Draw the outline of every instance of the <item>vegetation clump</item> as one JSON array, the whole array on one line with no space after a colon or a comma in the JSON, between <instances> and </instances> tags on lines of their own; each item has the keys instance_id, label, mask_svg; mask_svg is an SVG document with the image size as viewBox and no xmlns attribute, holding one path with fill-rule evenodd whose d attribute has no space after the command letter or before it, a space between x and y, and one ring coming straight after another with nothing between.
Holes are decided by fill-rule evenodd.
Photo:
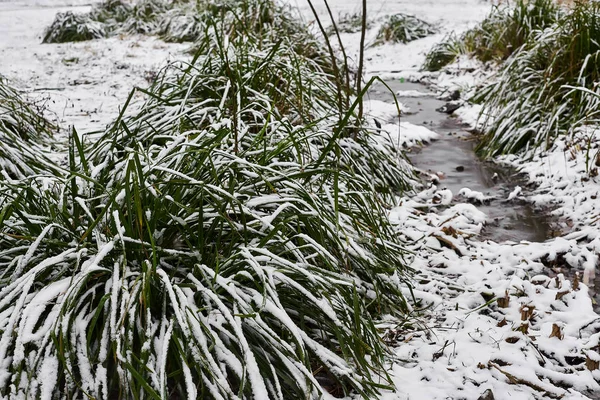
<instances>
[{"instance_id":1,"label":"vegetation clump","mask_svg":"<svg viewBox=\"0 0 600 400\"><path fill-rule=\"evenodd\" d=\"M426 37L437 32L437 30L433 25L414 16L400 13L388 17L379 31L375 43L379 44L391 42L392 43L405 43Z\"/></svg>"},{"instance_id":2,"label":"vegetation clump","mask_svg":"<svg viewBox=\"0 0 600 400\"><path fill-rule=\"evenodd\" d=\"M529 40L534 33L545 29L555 23L562 13L553 0L519 0L513 5L506 4L494 6L492 11L480 24L457 37L454 33L448 36L445 40L435 46L428 54L423 68L428 71L437 71L455 61L458 56L464 54L474 57L483 62L494 62L499 63L507 59L524 44Z\"/></svg>"},{"instance_id":3,"label":"vegetation clump","mask_svg":"<svg viewBox=\"0 0 600 400\"><path fill-rule=\"evenodd\" d=\"M435 45L433 47L427 54L423 67L424 70L432 72L440 71L440 70L456 61L459 56L469 53L463 40L452 33Z\"/></svg>"},{"instance_id":4,"label":"vegetation clump","mask_svg":"<svg viewBox=\"0 0 600 400\"><path fill-rule=\"evenodd\" d=\"M220 27L231 36L248 33L245 31L258 31L261 36L273 37L281 33L298 37L305 28L295 20L285 6L273 3L269 0L254 1L252 5L244 1L227 1L218 3L179 1L172 2L164 0L141 0L133 4L118 0L106 0L93 8L89 13L79 15L71 13L58 14L54 22L46 31L44 43L56 43L89 40L121 34L141 34L156 35L168 42L194 42L203 40L203 35L214 28L216 19L221 21ZM304 51L316 54L316 41L303 43L307 46ZM273 17L278 14L277 20Z\"/></svg>"},{"instance_id":5,"label":"vegetation clump","mask_svg":"<svg viewBox=\"0 0 600 400\"><path fill-rule=\"evenodd\" d=\"M339 99L338 79L324 68L326 54L305 49L315 39L270 1L245 0L233 9L218 11L196 41L197 51L192 62L172 64L157 77L141 108L130 109L128 103L112 125L89 144L74 131L69 140L68 171L41 179L0 180L0 316L0 359L9 361L0 365L0 392L3 398L46 396L112 398L319 398L325 390L320 382L326 381L341 393L356 393L366 398L376 397L379 388L392 386L383 366L386 350L373 321L386 312L400 316L410 310L402 291L410 272L403 258L404 252L383 209L408 183L403 158L392 145L375 141L354 113L359 99L348 105ZM293 29L293 34L279 36L264 24Z\"/></svg>"},{"instance_id":6,"label":"vegetation clump","mask_svg":"<svg viewBox=\"0 0 600 400\"><path fill-rule=\"evenodd\" d=\"M86 15L80 15L69 12L57 14L54 21L46 30L43 39L43 43L53 43L76 42L98 39L106 36L104 26Z\"/></svg>"},{"instance_id":7,"label":"vegetation clump","mask_svg":"<svg viewBox=\"0 0 600 400\"><path fill-rule=\"evenodd\" d=\"M51 173L58 174L60 169L50 161L47 155L46 145L53 134L57 130L56 126L43 117L40 110L27 102L4 78L0 76L0 180L7 179L23 179L31 175Z\"/></svg>"},{"instance_id":8,"label":"vegetation clump","mask_svg":"<svg viewBox=\"0 0 600 400\"><path fill-rule=\"evenodd\" d=\"M339 32L344 33L356 33L361 31L362 27L362 15L357 13L347 13L341 15L336 23L336 26ZM373 22L368 20L366 27L368 29L372 28ZM334 34L334 29L332 26L329 30L329 34Z\"/></svg>"},{"instance_id":9,"label":"vegetation clump","mask_svg":"<svg viewBox=\"0 0 600 400\"><path fill-rule=\"evenodd\" d=\"M579 2L553 25L542 31L538 31L503 65L496 81L482 89L474 99L484 104L485 110L486 136L479 149L485 155L489 156L516 152L528 148L549 147L556 136L571 133L580 126L598 123L597 83L600 77L600 5L595 2Z\"/></svg>"},{"instance_id":10,"label":"vegetation clump","mask_svg":"<svg viewBox=\"0 0 600 400\"><path fill-rule=\"evenodd\" d=\"M132 34L136 33L149 35L155 33L159 26L162 16L169 11L172 3L166 3L162 0L140 0L134 4L131 17L125 20L121 29L120 30L126 33Z\"/></svg>"},{"instance_id":11,"label":"vegetation clump","mask_svg":"<svg viewBox=\"0 0 600 400\"><path fill-rule=\"evenodd\" d=\"M172 9L163 16L160 21L157 32L160 37L167 42L174 42L178 43L187 42L193 42L199 39L204 33L207 28L208 19L203 19L201 14L194 12L190 12L183 9Z\"/></svg>"},{"instance_id":12,"label":"vegetation clump","mask_svg":"<svg viewBox=\"0 0 600 400\"><path fill-rule=\"evenodd\" d=\"M90 15L92 19L105 24L117 24L122 23L130 17L133 11L133 7L128 3L122 0L105 0L91 10Z\"/></svg>"}]
</instances>

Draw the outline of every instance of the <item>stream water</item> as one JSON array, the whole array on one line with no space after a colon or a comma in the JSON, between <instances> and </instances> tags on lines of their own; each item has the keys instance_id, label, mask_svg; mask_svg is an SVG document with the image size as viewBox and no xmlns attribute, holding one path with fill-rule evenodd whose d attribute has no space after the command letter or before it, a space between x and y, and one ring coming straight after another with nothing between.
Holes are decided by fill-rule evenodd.
<instances>
[{"instance_id":1,"label":"stream water","mask_svg":"<svg viewBox=\"0 0 600 400\"><path fill-rule=\"evenodd\" d=\"M459 191L464 188L480 192L494 199L476 206L489 217L480 239L490 239L496 242L511 241L524 241L540 242L549 238L550 230L546 215L533 207L530 203L523 201L506 201L510 193L518 186L525 187L525 182L513 168L495 163L480 160L474 150L476 143L473 137L460 122L444 113L435 111L447 103L432 95L417 97L403 97L402 92L417 91L423 93L431 92L425 85L394 80L386 82L395 93L401 92L398 101L410 108L409 112L403 115L402 120L418 125L422 125L439 134L439 138L426 146L413 148L408 155L413 165L421 170L441 177L438 187L449 189L453 194L456 203ZM389 90L380 84L371 90L371 98L392 103L393 97Z\"/></svg>"},{"instance_id":2,"label":"stream water","mask_svg":"<svg viewBox=\"0 0 600 400\"><path fill-rule=\"evenodd\" d=\"M409 112L402 116L402 120L418 125L422 125L439 134L439 138L425 146L412 148L408 155L414 166L430 175L435 174L441 177L438 187L448 189L454 194L453 204L465 200L456 197L460 190L466 188L483 193L495 199L476 206L486 214L488 219L479 240L489 239L498 243L508 241L518 242L523 241L542 242L552 237L548 213L534 208L532 204L523 200L505 201L517 186L523 187L523 195L527 194L526 182L515 169L509 166L481 160L475 153L476 139L460 122L444 113L435 110L447 104L433 95L417 97L402 96L402 92L417 91L423 93L430 93L428 87L422 84L393 81L387 81L388 86L396 93L401 93L397 98L400 103L410 108ZM567 263L560 261L548 266L548 274L552 277L559 273L563 273L567 279L574 280L577 270L566 267ZM393 103L393 95L383 84L375 85L370 92L370 98ZM600 312L600 273L590 285L590 293L595 311ZM579 271L581 277L584 271Z\"/></svg>"}]
</instances>

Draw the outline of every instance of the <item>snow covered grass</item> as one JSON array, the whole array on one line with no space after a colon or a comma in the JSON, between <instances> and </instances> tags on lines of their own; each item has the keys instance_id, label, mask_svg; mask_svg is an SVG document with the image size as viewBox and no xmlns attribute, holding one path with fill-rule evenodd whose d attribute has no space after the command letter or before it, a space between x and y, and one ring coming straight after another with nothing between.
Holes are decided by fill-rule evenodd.
<instances>
[{"instance_id":1,"label":"snow covered grass","mask_svg":"<svg viewBox=\"0 0 600 400\"><path fill-rule=\"evenodd\" d=\"M559 9L553 0L535 0L531 1L519 0L513 5L502 5L495 7L489 16L479 25L465 34L464 39L477 58L484 62L505 60L526 42L534 31L542 30L555 22L559 15Z\"/></svg>"},{"instance_id":2,"label":"snow covered grass","mask_svg":"<svg viewBox=\"0 0 600 400\"><path fill-rule=\"evenodd\" d=\"M29 103L0 76L0 180L22 179L33 174L59 173L59 169L47 158L48 152L47 147L53 135L57 131L57 127L41 116L42 110Z\"/></svg>"},{"instance_id":3,"label":"snow covered grass","mask_svg":"<svg viewBox=\"0 0 600 400\"><path fill-rule=\"evenodd\" d=\"M305 53L308 37L281 36L273 40L272 32L244 28L253 35L228 35L229 20L216 18L190 63L175 63L160 73L151 89L133 91L129 100L141 92L147 100L140 108L127 105L108 130L82 137L74 130L69 137L66 171L55 165L46 172L0 181L0 392L3 397L89 396L99 398L312 398L325 391L374 397L380 388L393 386L383 366L387 352L373 321L385 313L401 319L411 309L403 293L408 291L405 251L388 219L386 207L408 186L405 162L393 144L373 135L355 115L359 98L339 99L339 80L322 69L322 61ZM257 10L255 2L248 1L244 10ZM280 25L279 15L272 11L273 25Z\"/></svg>"},{"instance_id":4,"label":"snow covered grass","mask_svg":"<svg viewBox=\"0 0 600 400\"><path fill-rule=\"evenodd\" d=\"M486 136L480 149L485 156L512 153L529 147L548 149L557 136L572 133L582 125L596 124L598 99L595 94L599 68L600 6L595 2L579 2L548 29L535 32L526 43L504 65L493 83L482 89L475 99L484 102L485 127Z\"/></svg>"},{"instance_id":5,"label":"snow covered grass","mask_svg":"<svg viewBox=\"0 0 600 400\"><path fill-rule=\"evenodd\" d=\"M344 13L337 18L336 25L340 33L357 33L361 31L362 27L362 15L358 13ZM369 20L367 23L367 29L371 29L373 25L374 21ZM329 33L333 33L334 29L332 28Z\"/></svg>"},{"instance_id":6,"label":"snow covered grass","mask_svg":"<svg viewBox=\"0 0 600 400\"><path fill-rule=\"evenodd\" d=\"M424 66L424 70L437 71L458 60L461 55L466 54L481 61L498 63L499 69L491 81L476 90L470 100L483 106L477 126L486 134L477 150L486 157L512 153L532 148L549 149L557 136L571 134L583 126L597 124L599 99L597 90L599 53L598 40L600 36L600 7L597 2L577 2L569 8L560 8L551 0L537 0L530 2L520 1L512 6L499 6L478 26L466 32L460 38L450 34L447 40L436 45L429 53Z\"/></svg>"},{"instance_id":7,"label":"snow covered grass","mask_svg":"<svg viewBox=\"0 0 600 400\"><path fill-rule=\"evenodd\" d=\"M106 0L94 6L90 12L82 14L59 13L51 26L47 28L44 38L44 43L57 43L81 41L126 34L140 34L155 35L168 42L176 43L202 41L204 37L215 25L215 21L225 21L221 25L225 32L231 36L252 34L259 33L264 36L285 33L295 36L306 29L292 17L289 7L270 0L249 2L232 0L218 3L206 2L151 0L142 0L131 3L120 0ZM314 46L308 46L307 51L314 51ZM273 24L276 13L278 25Z\"/></svg>"},{"instance_id":8,"label":"snow covered grass","mask_svg":"<svg viewBox=\"0 0 600 400\"><path fill-rule=\"evenodd\" d=\"M129 33L150 34L154 33L164 14L172 7L180 2L174 2L170 3L162 0L142 0L138 1L133 4L123 2L119 0L111 0L102 3L91 11L90 15L94 20L98 20L106 25L111 34Z\"/></svg>"},{"instance_id":9,"label":"snow covered grass","mask_svg":"<svg viewBox=\"0 0 600 400\"><path fill-rule=\"evenodd\" d=\"M455 61L459 55L468 54L484 62L501 62L507 59L525 43L535 31L542 30L554 23L559 17L560 10L553 0L537 0L531 1L519 0L512 4L508 3L495 6L487 17L478 25L459 36L451 34L432 48L428 54L423 68L428 71L438 71L445 66Z\"/></svg>"},{"instance_id":10,"label":"snow covered grass","mask_svg":"<svg viewBox=\"0 0 600 400\"><path fill-rule=\"evenodd\" d=\"M453 32L448 35L440 42L436 43L428 53L427 53L425 61L422 68L426 71L435 72L439 71L448 65L456 61L458 57L469 53L468 48L463 38L456 36Z\"/></svg>"},{"instance_id":11,"label":"snow covered grass","mask_svg":"<svg viewBox=\"0 0 600 400\"><path fill-rule=\"evenodd\" d=\"M395 43L406 43L429 36L437 32L437 29L431 24L412 15L400 14L396 14L388 17L381 27L377 35L375 45L388 42Z\"/></svg>"},{"instance_id":12,"label":"snow covered grass","mask_svg":"<svg viewBox=\"0 0 600 400\"><path fill-rule=\"evenodd\" d=\"M163 0L140 0L133 4L120 0L106 0L101 3L94 5L91 11L81 14L73 14L72 12L58 13L54 21L46 30L44 37L44 43L59 43L83 41L124 34L155 34L161 24L165 26L166 22L162 20L171 15L167 12L174 8L194 8L186 2L170 2Z\"/></svg>"},{"instance_id":13,"label":"snow covered grass","mask_svg":"<svg viewBox=\"0 0 600 400\"><path fill-rule=\"evenodd\" d=\"M99 23L88 18L87 16L73 13L68 11L64 13L58 13L50 27L48 27L44 35L43 43L53 43L76 42L97 39L107 36L104 27Z\"/></svg>"}]
</instances>

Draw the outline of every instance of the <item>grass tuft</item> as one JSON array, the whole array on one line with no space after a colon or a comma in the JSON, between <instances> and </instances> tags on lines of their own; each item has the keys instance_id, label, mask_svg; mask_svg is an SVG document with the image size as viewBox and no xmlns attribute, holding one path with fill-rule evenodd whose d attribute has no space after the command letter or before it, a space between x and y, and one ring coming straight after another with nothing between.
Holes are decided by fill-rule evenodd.
<instances>
[{"instance_id":1,"label":"grass tuft","mask_svg":"<svg viewBox=\"0 0 600 400\"><path fill-rule=\"evenodd\" d=\"M516 152L528 148L548 148L557 135L569 134L582 125L598 123L597 100L592 94L598 90L595 83L599 81L600 59L600 6L594 2L577 2L574 7L549 28L538 32L507 61L500 71L497 81L482 89L475 99L484 103L486 110L486 136L479 150L485 155L489 156Z\"/></svg>"},{"instance_id":2,"label":"grass tuft","mask_svg":"<svg viewBox=\"0 0 600 400\"><path fill-rule=\"evenodd\" d=\"M91 19L86 15L80 15L69 12L57 14L52 24L46 30L44 34L43 43L54 43L75 42L86 41L105 37L106 33L103 25Z\"/></svg>"},{"instance_id":3,"label":"grass tuft","mask_svg":"<svg viewBox=\"0 0 600 400\"><path fill-rule=\"evenodd\" d=\"M405 14L396 14L388 17L381 27L376 39L375 44L392 43L406 43L429 36L437 32L437 30L433 25L414 16Z\"/></svg>"}]
</instances>

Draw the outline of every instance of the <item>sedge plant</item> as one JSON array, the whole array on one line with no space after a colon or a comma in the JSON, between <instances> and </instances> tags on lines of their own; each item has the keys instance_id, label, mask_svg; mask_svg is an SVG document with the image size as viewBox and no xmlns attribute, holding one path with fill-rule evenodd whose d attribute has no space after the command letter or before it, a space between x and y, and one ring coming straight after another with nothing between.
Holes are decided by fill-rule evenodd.
<instances>
[{"instance_id":1,"label":"sedge plant","mask_svg":"<svg viewBox=\"0 0 600 400\"><path fill-rule=\"evenodd\" d=\"M150 89L135 89L114 122L105 131L88 136L70 132L65 172L0 180L0 394L5 398L30 397L266 399L320 398L326 390L372 398L392 384L384 368L386 349L373 322L385 313L402 317L411 309L402 289L408 286L409 269L403 248L386 217L385 206L408 185L406 166L396 148L374 141L356 116L357 105L368 86L347 106L339 98L341 79L323 64L327 54L304 47L315 40L304 30L287 36L256 29L255 10L262 10L261 19L280 27L278 9L261 0L245 0L235 8L245 14L221 10L204 27L192 61L172 64L162 71ZM131 102L137 91L145 96L142 105Z\"/></svg>"},{"instance_id":2,"label":"sedge plant","mask_svg":"<svg viewBox=\"0 0 600 400\"><path fill-rule=\"evenodd\" d=\"M501 68L497 80L484 88L477 94L475 100L484 103L486 137L479 149L486 156L518 152L525 149L548 149L556 136L572 133L580 126L597 122L597 101L588 91L595 92L598 79L600 24L600 8L596 2L577 2L574 7L549 28L538 32ZM573 90L579 88L586 90Z\"/></svg>"}]
</instances>

